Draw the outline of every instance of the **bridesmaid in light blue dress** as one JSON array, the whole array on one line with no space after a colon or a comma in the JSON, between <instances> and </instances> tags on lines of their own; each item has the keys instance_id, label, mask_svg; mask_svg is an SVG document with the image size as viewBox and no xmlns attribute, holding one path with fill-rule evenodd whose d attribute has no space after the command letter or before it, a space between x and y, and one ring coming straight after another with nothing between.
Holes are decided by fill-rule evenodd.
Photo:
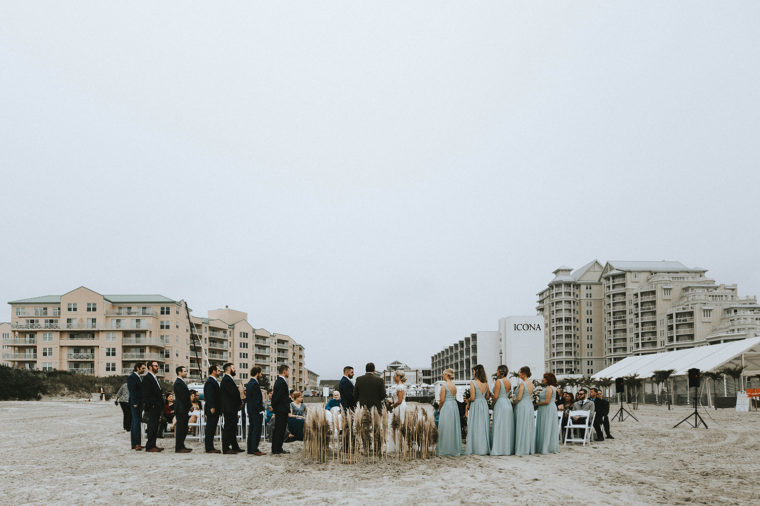
<instances>
[{"instance_id":1,"label":"bridesmaid in light blue dress","mask_svg":"<svg viewBox=\"0 0 760 506\"><path fill-rule=\"evenodd\" d=\"M550 372L546 372L543 377L544 390L540 393L537 411L535 445L535 452L540 454L555 453L559 453L559 428L557 410L555 399L557 387L557 381L555 375Z\"/></svg>"},{"instance_id":2,"label":"bridesmaid in light blue dress","mask_svg":"<svg viewBox=\"0 0 760 506\"><path fill-rule=\"evenodd\" d=\"M508 368L504 365L500 365L497 369L497 380L494 387L493 397L495 400L493 408L493 429L491 455L510 455L514 453L514 437L515 435L513 407L509 398L511 386L507 378Z\"/></svg>"},{"instance_id":3,"label":"bridesmaid in light blue dress","mask_svg":"<svg viewBox=\"0 0 760 506\"><path fill-rule=\"evenodd\" d=\"M531 373L529 367L524 366L520 368L519 374L520 382L515 399L513 399L515 416L515 455L529 455L535 453L535 426L534 413L532 401L533 390L533 386L529 379Z\"/></svg>"},{"instance_id":4,"label":"bridesmaid in light blue dress","mask_svg":"<svg viewBox=\"0 0 760 506\"><path fill-rule=\"evenodd\" d=\"M466 455L488 455L490 451L490 414L487 401L490 397L490 392L484 367L479 364L473 370L473 380L470 384L470 404L466 415L468 419L467 427L468 425L465 452Z\"/></svg>"},{"instance_id":5,"label":"bridesmaid in light blue dress","mask_svg":"<svg viewBox=\"0 0 760 506\"><path fill-rule=\"evenodd\" d=\"M456 385L453 383L454 373L452 369L446 369L443 373L442 377L445 382L441 387L439 398L439 409L438 438L436 449L437 455L460 456L462 451L462 443L460 417L459 409L456 399Z\"/></svg>"}]
</instances>

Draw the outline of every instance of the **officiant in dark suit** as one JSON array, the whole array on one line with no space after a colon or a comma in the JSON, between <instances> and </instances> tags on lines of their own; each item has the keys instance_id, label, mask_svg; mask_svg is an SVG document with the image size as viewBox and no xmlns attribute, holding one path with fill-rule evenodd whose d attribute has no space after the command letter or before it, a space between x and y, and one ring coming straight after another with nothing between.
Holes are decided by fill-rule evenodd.
<instances>
[{"instance_id":1,"label":"officiant in dark suit","mask_svg":"<svg viewBox=\"0 0 760 506\"><path fill-rule=\"evenodd\" d=\"M274 383L271 403L271 407L274 414L274 429L272 435L272 454L277 454L290 453L282 449L285 437L291 402L287 380L289 376L289 366L281 363L278 367L278 377Z\"/></svg>"},{"instance_id":2,"label":"officiant in dark suit","mask_svg":"<svg viewBox=\"0 0 760 506\"><path fill-rule=\"evenodd\" d=\"M369 408L376 407L379 412L382 408L383 402L386 396L385 384L382 378L375 374L375 364L371 362L365 365L366 374L357 378L353 393L355 398L359 405Z\"/></svg>"}]
</instances>

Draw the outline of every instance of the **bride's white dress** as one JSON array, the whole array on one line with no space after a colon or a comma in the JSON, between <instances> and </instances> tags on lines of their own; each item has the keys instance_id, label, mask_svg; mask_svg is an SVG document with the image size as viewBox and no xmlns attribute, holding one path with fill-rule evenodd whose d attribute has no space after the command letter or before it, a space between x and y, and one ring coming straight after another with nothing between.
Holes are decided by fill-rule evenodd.
<instances>
[{"instance_id":1,"label":"bride's white dress","mask_svg":"<svg viewBox=\"0 0 760 506\"><path fill-rule=\"evenodd\" d=\"M394 403L398 401L399 390L404 392L404 398L400 405L396 406L389 415L388 428L389 426L388 451L393 452L396 450L396 444L393 438L393 431L392 426L394 414L398 414L401 422L403 423L406 410L406 386L403 384L394 385L392 396L392 400Z\"/></svg>"}]
</instances>

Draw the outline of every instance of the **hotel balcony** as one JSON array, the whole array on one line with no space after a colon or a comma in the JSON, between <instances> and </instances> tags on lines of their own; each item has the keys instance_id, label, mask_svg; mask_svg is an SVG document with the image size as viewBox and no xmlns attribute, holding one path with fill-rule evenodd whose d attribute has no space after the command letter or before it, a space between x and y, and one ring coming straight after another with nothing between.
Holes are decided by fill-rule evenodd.
<instances>
[{"instance_id":1,"label":"hotel balcony","mask_svg":"<svg viewBox=\"0 0 760 506\"><path fill-rule=\"evenodd\" d=\"M230 343L225 341L219 341L209 340L208 344L208 348L211 349L220 349L225 350L230 349Z\"/></svg>"},{"instance_id":2,"label":"hotel balcony","mask_svg":"<svg viewBox=\"0 0 760 506\"><path fill-rule=\"evenodd\" d=\"M152 330L153 328L152 322L145 322L123 321L111 320L109 326L101 325L100 328L114 330ZM70 328L76 328L74 327L67 327Z\"/></svg>"},{"instance_id":3,"label":"hotel balcony","mask_svg":"<svg viewBox=\"0 0 760 506\"><path fill-rule=\"evenodd\" d=\"M208 357L209 359L220 360L229 360L229 353L217 353L209 352Z\"/></svg>"},{"instance_id":4,"label":"hotel balcony","mask_svg":"<svg viewBox=\"0 0 760 506\"><path fill-rule=\"evenodd\" d=\"M9 345L22 346L33 346L37 344L36 338L8 338L3 340L3 344Z\"/></svg>"},{"instance_id":5,"label":"hotel balcony","mask_svg":"<svg viewBox=\"0 0 760 506\"><path fill-rule=\"evenodd\" d=\"M3 353L2 355L3 359L13 360L20 361L37 361L37 354L19 353Z\"/></svg>"},{"instance_id":6,"label":"hotel balcony","mask_svg":"<svg viewBox=\"0 0 760 506\"><path fill-rule=\"evenodd\" d=\"M131 337L127 338L122 338L122 346L144 346L165 347L170 345L167 341L158 338L140 337Z\"/></svg>"},{"instance_id":7,"label":"hotel balcony","mask_svg":"<svg viewBox=\"0 0 760 506\"><path fill-rule=\"evenodd\" d=\"M16 322L12 324L12 329L33 330L56 330L60 328L60 324L57 322L37 323L33 324L29 323L22 323Z\"/></svg>"},{"instance_id":8,"label":"hotel balcony","mask_svg":"<svg viewBox=\"0 0 760 506\"><path fill-rule=\"evenodd\" d=\"M128 311L125 309L121 309L114 311L107 311L104 315L112 317L127 316L143 316L156 317L157 313L152 310L134 310Z\"/></svg>"},{"instance_id":9,"label":"hotel balcony","mask_svg":"<svg viewBox=\"0 0 760 506\"><path fill-rule=\"evenodd\" d=\"M68 371L74 373L90 375L94 375L94 368L73 367L69 366Z\"/></svg>"},{"instance_id":10,"label":"hotel balcony","mask_svg":"<svg viewBox=\"0 0 760 506\"><path fill-rule=\"evenodd\" d=\"M255 340L255 344L263 345L267 345L267 347L269 343L267 339L257 337Z\"/></svg>"},{"instance_id":11,"label":"hotel balcony","mask_svg":"<svg viewBox=\"0 0 760 506\"><path fill-rule=\"evenodd\" d=\"M136 360L141 361L154 360L162 362L166 359L163 354L157 353L122 353L122 360Z\"/></svg>"},{"instance_id":12,"label":"hotel balcony","mask_svg":"<svg viewBox=\"0 0 760 506\"><path fill-rule=\"evenodd\" d=\"M92 361L96 358L94 353L70 353L66 356L69 361L74 360L79 360Z\"/></svg>"},{"instance_id":13,"label":"hotel balcony","mask_svg":"<svg viewBox=\"0 0 760 506\"><path fill-rule=\"evenodd\" d=\"M214 331L210 331L209 333L209 337L221 339L227 339L228 337L227 333L226 332Z\"/></svg>"},{"instance_id":14,"label":"hotel balcony","mask_svg":"<svg viewBox=\"0 0 760 506\"><path fill-rule=\"evenodd\" d=\"M55 308L50 310L46 311L39 309L32 311L23 310L17 309L15 313L16 316L27 317L47 317L51 316L56 317L60 316L60 308Z\"/></svg>"}]
</instances>

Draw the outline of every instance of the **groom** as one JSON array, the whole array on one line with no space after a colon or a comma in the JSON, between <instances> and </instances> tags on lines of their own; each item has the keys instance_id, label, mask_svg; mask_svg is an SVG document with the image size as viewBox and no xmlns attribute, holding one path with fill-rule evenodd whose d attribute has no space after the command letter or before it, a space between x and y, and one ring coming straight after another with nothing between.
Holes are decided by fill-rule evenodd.
<instances>
[{"instance_id":1,"label":"groom","mask_svg":"<svg viewBox=\"0 0 760 506\"><path fill-rule=\"evenodd\" d=\"M375 406L379 412L382 408L383 402L386 396L385 385L383 379L375 374L375 365L371 362L366 364L366 374L357 378L354 390L354 397L359 404L369 409Z\"/></svg>"}]
</instances>

